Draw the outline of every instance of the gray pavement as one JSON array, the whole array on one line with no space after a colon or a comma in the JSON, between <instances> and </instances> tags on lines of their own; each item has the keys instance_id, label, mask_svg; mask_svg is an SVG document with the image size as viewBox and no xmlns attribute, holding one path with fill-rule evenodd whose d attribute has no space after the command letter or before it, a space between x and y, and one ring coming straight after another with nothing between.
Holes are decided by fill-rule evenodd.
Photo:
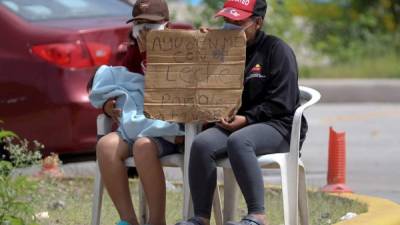
<instances>
[{"instance_id":1,"label":"gray pavement","mask_svg":"<svg viewBox=\"0 0 400 225\"><path fill-rule=\"evenodd\" d=\"M348 185L353 188L356 192L374 195L389 198L400 203L400 115L400 104L396 105L380 105L376 104L366 105L353 105L343 105L340 111L337 111L337 106L333 105L322 106L310 112L310 120L315 113L320 115L320 121L316 123L315 130L310 130L310 135L314 135L317 137L309 140L310 154L305 154L304 160L310 163L310 171L318 171L323 164L316 162L315 156L312 156L312 152L327 144L327 134L323 135L324 131L328 125L332 125L336 128L346 132L347 136L347 163ZM324 135L326 139L318 146L318 140L323 138Z\"/></svg>"},{"instance_id":2,"label":"gray pavement","mask_svg":"<svg viewBox=\"0 0 400 225\"><path fill-rule=\"evenodd\" d=\"M347 184L354 192L358 193L386 198L394 201L400 204L400 104L394 104L370 103L366 104L360 103L352 103L350 104L321 104L309 109L306 113L309 123L309 131L307 139L304 144L302 157L307 171L307 180L310 187L318 188L323 187L326 183L326 179L328 159L328 150L329 126L331 126L337 131L346 132ZM267 183L278 183L279 178L276 172L272 172L266 179Z\"/></svg>"},{"instance_id":3,"label":"gray pavement","mask_svg":"<svg viewBox=\"0 0 400 225\"><path fill-rule=\"evenodd\" d=\"M306 86L319 90L322 95L321 103L354 103L352 102L361 103L369 102L382 103L400 103L400 80L390 79L382 79L378 80L370 79L366 80L354 79L304 79L299 81L300 84Z\"/></svg>"}]
</instances>

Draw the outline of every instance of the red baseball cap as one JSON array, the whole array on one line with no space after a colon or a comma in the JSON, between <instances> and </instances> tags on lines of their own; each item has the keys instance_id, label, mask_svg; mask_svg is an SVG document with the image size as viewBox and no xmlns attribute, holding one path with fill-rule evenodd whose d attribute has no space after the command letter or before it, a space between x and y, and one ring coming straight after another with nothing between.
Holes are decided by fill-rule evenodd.
<instances>
[{"instance_id":1,"label":"red baseball cap","mask_svg":"<svg viewBox=\"0 0 400 225\"><path fill-rule=\"evenodd\" d=\"M248 18L251 16L259 16L263 18L265 17L266 12L267 8L267 4L265 0L227 0L224 4L224 6L222 10L221 10L215 15L216 17L221 16L226 17L233 20L243 20Z\"/></svg>"}]
</instances>

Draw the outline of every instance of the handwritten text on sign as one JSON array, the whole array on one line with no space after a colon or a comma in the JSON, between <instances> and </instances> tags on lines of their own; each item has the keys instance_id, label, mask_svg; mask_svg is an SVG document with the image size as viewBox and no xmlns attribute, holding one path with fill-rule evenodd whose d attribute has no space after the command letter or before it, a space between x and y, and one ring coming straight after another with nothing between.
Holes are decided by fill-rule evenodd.
<instances>
[{"instance_id":1,"label":"handwritten text on sign","mask_svg":"<svg viewBox=\"0 0 400 225\"><path fill-rule=\"evenodd\" d=\"M240 104L241 95L243 86L243 76L245 57L245 40L244 33L237 31L211 31L207 33L202 33L198 31L166 30L164 31L151 31L147 38L147 65L145 87L145 109L152 117L164 120L180 122L188 122L201 120L213 121L234 112Z\"/></svg>"}]
</instances>

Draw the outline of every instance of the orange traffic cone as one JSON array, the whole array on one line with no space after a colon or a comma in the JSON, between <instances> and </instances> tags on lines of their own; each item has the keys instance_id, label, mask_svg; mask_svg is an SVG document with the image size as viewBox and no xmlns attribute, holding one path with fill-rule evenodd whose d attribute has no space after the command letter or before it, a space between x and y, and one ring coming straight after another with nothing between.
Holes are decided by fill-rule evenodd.
<instances>
[{"instance_id":1,"label":"orange traffic cone","mask_svg":"<svg viewBox=\"0 0 400 225\"><path fill-rule=\"evenodd\" d=\"M331 126L329 130L330 131L329 136L329 149L328 168L327 185L321 189L323 190L321 191L328 192L343 193L348 192L352 192L350 188L346 186L346 155L345 136L345 132L335 132Z\"/></svg>"}]
</instances>

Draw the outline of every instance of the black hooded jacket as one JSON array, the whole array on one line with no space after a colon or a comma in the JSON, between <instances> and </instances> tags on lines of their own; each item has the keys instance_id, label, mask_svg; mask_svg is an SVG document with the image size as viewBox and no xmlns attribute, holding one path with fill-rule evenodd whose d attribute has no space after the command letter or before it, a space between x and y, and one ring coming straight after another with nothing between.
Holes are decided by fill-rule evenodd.
<instances>
[{"instance_id":1,"label":"black hooded jacket","mask_svg":"<svg viewBox=\"0 0 400 225\"><path fill-rule=\"evenodd\" d=\"M290 141L291 129L294 113L296 109L300 104L300 93L298 85L298 68L295 56L291 48L285 42L278 38L259 31L256 35L255 41L251 45L247 46L246 53L246 64L244 78L244 87L242 95L242 104L237 114L245 116L249 124L264 122L272 126L280 132L289 143ZM308 128L305 118L303 116L301 131L301 143L304 139Z\"/></svg>"}]
</instances>

